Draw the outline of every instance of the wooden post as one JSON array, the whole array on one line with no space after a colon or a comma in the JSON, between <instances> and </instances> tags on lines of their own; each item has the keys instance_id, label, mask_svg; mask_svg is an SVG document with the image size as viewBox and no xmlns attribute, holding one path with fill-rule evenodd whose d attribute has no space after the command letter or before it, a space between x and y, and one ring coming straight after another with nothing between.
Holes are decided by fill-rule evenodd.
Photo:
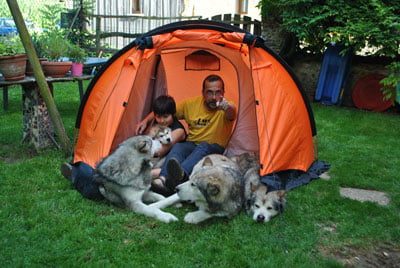
<instances>
[{"instance_id":1,"label":"wooden post","mask_svg":"<svg viewBox=\"0 0 400 268\"><path fill-rule=\"evenodd\" d=\"M100 40L101 28L101 17L97 16L96 19L96 31L95 38L96 54L97 56L100 52L101 48Z\"/></svg>"},{"instance_id":2,"label":"wooden post","mask_svg":"<svg viewBox=\"0 0 400 268\"><path fill-rule=\"evenodd\" d=\"M33 45L18 5L17 1L13 0L6 0L17 27L21 40L23 44L31 65L33 69L34 73L40 92L40 94L44 101L47 107L50 117L55 129L57 135L60 141L62 148L66 155L71 155L72 149L70 141L66 133L59 113L52 97L42 69L41 68L40 63Z\"/></svg>"}]
</instances>

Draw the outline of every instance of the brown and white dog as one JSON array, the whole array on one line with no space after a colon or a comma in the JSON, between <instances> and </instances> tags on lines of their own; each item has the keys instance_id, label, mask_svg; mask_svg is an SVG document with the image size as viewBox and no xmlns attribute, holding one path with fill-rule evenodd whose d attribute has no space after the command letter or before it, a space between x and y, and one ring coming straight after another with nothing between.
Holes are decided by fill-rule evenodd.
<instances>
[{"instance_id":1,"label":"brown and white dog","mask_svg":"<svg viewBox=\"0 0 400 268\"><path fill-rule=\"evenodd\" d=\"M286 192L282 190L268 192L267 186L261 183L259 172L260 167L258 163L258 158L255 154L245 153L238 156L233 157L233 159L238 165L243 178L244 202L244 209L251 216L253 220L262 223L268 221L275 216L283 212L286 202L285 196Z\"/></svg>"},{"instance_id":2,"label":"brown and white dog","mask_svg":"<svg viewBox=\"0 0 400 268\"><path fill-rule=\"evenodd\" d=\"M164 145L169 144L172 142L172 137L171 132L172 134L171 128L157 124L155 124L150 127L148 132L147 135L151 137L153 142L152 149L152 155L158 151L162 146L164 143Z\"/></svg>"}]
</instances>

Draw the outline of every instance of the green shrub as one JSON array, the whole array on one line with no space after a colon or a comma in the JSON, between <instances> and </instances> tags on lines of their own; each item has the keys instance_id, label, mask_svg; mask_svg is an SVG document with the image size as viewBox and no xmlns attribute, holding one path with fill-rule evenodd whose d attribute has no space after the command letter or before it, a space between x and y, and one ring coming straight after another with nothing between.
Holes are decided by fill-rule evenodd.
<instances>
[{"instance_id":1,"label":"green shrub","mask_svg":"<svg viewBox=\"0 0 400 268\"><path fill-rule=\"evenodd\" d=\"M13 37L5 36L1 36L0 39L0 56L8 56L25 53L25 51L19 36L11 36Z\"/></svg>"},{"instance_id":2,"label":"green shrub","mask_svg":"<svg viewBox=\"0 0 400 268\"><path fill-rule=\"evenodd\" d=\"M75 44L70 44L69 48L68 49L68 54L67 54L70 60L77 63L83 63L87 57L87 54L85 50L79 46Z\"/></svg>"}]
</instances>

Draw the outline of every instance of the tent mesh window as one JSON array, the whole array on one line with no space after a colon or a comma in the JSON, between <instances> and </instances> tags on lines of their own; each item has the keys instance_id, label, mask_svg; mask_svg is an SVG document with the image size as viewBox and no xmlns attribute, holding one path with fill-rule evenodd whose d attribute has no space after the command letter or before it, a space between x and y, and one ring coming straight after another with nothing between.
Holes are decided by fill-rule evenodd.
<instances>
[{"instance_id":1,"label":"tent mesh window","mask_svg":"<svg viewBox=\"0 0 400 268\"><path fill-rule=\"evenodd\" d=\"M219 71L220 69L220 62L219 58L212 54L204 50L199 50L185 57L185 70L192 70L199 71L204 70Z\"/></svg>"}]
</instances>

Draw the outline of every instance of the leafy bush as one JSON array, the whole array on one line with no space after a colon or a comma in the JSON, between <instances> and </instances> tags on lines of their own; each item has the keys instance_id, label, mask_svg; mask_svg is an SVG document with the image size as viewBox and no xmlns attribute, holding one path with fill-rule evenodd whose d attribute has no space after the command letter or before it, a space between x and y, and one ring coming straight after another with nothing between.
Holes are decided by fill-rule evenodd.
<instances>
[{"instance_id":1,"label":"leafy bush","mask_svg":"<svg viewBox=\"0 0 400 268\"><path fill-rule=\"evenodd\" d=\"M264 17L272 17L282 24L286 31L294 33L302 43L306 50L312 53L320 53L324 50L326 45L333 42L343 44L345 48L360 52L363 48L363 53L390 57L394 58L398 56L400 43L400 1L378 0L359 0L349 1L327 0L323 1L301 0L260 0L259 5ZM400 81L399 67L399 63L394 62L389 69L390 73L388 78L384 82L385 87L395 87Z\"/></svg>"},{"instance_id":2,"label":"leafy bush","mask_svg":"<svg viewBox=\"0 0 400 268\"><path fill-rule=\"evenodd\" d=\"M87 54L85 50L79 46L75 44L70 44L69 48L68 49L68 54L67 54L70 60L77 63L83 63L85 60L87 56Z\"/></svg>"},{"instance_id":3,"label":"leafy bush","mask_svg":"<svg viewBox=\"0 0 400 268\"><path fill-rule=\"evenodd\" d=\"M0 39L0 56L8 56L25 53L25 51L19 36L11 36L13 37L7 36L1 36Z\"/></svg>"},{"instance_id":4,"label":"leafy bush","mask_svg":"<svg viewBox=\"0 0 400 268\"><path fill-rule=\"evenodd\" d=\"M47 58L50 61L60 61L62 56L67 56L68 50L70 46L69 41L64 39L64 34L60 31L55 30L53 31L47 31L38 36L36 43L41 54L38 56Z\"/></svg>"}]
</instances>

